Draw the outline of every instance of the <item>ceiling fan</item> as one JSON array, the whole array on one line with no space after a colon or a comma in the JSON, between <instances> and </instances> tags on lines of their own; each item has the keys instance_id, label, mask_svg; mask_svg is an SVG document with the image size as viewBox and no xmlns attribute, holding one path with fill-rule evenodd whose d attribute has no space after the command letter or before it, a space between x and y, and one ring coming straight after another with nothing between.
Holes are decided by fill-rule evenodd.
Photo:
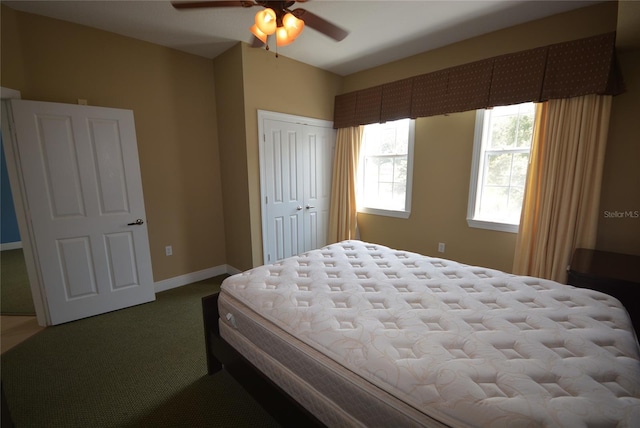
<instances>
[{"instance_id":1,"label":"ceiling fan","mask_svg":"<svg viewBox=\"0 0 640 428\"><path fill-rule=\"evenodd\" d=\"M343 40L349 32L313 13L301 8L289 9L297 3L302 3L308 0L286 1L248 0L244 1L171 1L173 7L179 10L205 8L228 7L240 7L249 8L255 6L259 6L263 8L255 14L255 23L250 29L254 36L252 47L267 45L268 37L275 34L276 38L276 46L285 46L293 42L302 31L305 25L337 41Z\"/></svg>"}]
</instances>

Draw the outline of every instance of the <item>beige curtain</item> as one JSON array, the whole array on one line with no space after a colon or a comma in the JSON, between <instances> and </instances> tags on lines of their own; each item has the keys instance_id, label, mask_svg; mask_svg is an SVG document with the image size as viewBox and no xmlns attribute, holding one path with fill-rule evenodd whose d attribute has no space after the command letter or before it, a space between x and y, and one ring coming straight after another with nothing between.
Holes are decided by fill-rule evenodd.
<instances>
[{"instance_id":1,"label":"beige curtain","mask_svg":"<svg viewBox=\"0 0 640 428\"><path fill-rule=\"evenodd\" d=\"M328 242L337 242L348 239L356 239L357 216L356 197L356 182L359 157L363 131L363 126L338 129L336 140L331 193Z\"/></svg>"},{"instance_id":2,"label":"beige curtain","mask_svg":"<svg viewBox=\"0 0 640 428\"><path fill-rule=\"evenodd\" d=\"M575 98L551 100L537 106L535 130L515 256L513 270L515 274L535 276L554 280L562 283L566 281L568 264L575 248L594 248L596 239L600 194L605 151L611 105L611 96L589 95Z\"/></svg>"}]
</instances>

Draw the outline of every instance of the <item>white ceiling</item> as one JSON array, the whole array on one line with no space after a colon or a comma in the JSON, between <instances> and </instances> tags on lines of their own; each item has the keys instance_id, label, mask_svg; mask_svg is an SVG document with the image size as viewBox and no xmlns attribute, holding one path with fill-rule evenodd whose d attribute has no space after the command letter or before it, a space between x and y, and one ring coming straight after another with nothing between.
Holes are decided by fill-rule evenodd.
<instances>
[{"instance_id":1,"label":"white ceiling","mask_svg":"<svg viewBox=\"0 0 640 428\"><path fill-rule=\"evenodd\" d=\"M508 0L433 1L429 0L395 1L347 0L313 0L294 5L290 9L303 8L351 32L342 42L337 42L307 27L295 42L279 49L279 54L342 75L346 75L482 34L551 15L601 2L602 0L538 1ZM178 11L172 7L170 1L147 0L141 1L60 1L2 0L2 3L14 9L77 23L162 45L212 59L240 41L250 43L253 37L248 29L253 23L253 17L258 8L217 8Z\"/></svg>"}]
</instances>

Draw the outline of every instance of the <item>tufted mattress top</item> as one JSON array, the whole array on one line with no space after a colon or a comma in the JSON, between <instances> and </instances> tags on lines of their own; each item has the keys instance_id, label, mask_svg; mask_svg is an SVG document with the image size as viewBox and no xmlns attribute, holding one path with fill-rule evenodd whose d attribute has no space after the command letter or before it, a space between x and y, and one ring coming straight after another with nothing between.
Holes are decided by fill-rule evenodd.
<instances>
[{"instance_id":1,"label":"tufted mattress top","mask_svg":"<svg viewBox=\"0 0 640 428\"><path fill-rule=\"evenodd\" d=\"M610 426L625 427L640 426L640 366L639 347L628 314L618 300L601 292L577 288L538 278L518 276L359 241L344 241L269 265L256 268L226 279L221 288L269 321L373 384L433 418L458 426Z\"/></svg>"}]
</instances>

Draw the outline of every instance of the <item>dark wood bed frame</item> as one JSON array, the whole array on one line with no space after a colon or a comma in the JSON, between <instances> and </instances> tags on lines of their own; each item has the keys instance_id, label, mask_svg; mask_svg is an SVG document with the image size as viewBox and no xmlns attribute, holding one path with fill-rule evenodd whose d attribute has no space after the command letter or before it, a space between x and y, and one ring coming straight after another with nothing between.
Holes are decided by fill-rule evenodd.
<instances>
[{"instance_id":1,"label":"dark wood bed frame","mask_svg":"<svg viewBox=\"0 0 640 428\"><path fill-rule=\"evenodd\" d=\"M286 427L324 427L322 423L264 374L247 360L220 336L218 302L219 292L202 298L202 304L208 373L211 375L223 370L230 374L277 422Z\"/></svg>"}]
</instances>

